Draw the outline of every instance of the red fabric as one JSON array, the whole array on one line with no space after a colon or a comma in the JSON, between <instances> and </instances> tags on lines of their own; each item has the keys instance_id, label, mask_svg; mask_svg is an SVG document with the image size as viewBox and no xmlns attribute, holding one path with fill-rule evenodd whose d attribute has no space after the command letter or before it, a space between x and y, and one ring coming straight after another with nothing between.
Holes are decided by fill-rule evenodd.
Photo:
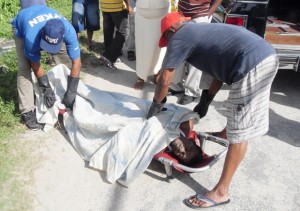
<instances>
[{"instance_id":1,"label":"red fabric","mask_svg":"<svg viewBox=\"0 0 300 211\"><path fill-rule=\"evenodd\" d=\"M163 35L172 25L182 20L188 20L192 19L189 17L185 17L182 13L178 12L171 12L173 13L168 13L161 21L161 32L162 34L159 43L159 47L161 48L167 46L167 41Z\"/></svg>"},{"instance_id":2,"label":"red fabric","mask_svg":"<svg viewBox=\"0 0 300 211\"><path fill-rule=\"evenodd\" d=\"M66 111L65 109L59 109L59 114L63 116Z\"/></svg>"}]
</instances>

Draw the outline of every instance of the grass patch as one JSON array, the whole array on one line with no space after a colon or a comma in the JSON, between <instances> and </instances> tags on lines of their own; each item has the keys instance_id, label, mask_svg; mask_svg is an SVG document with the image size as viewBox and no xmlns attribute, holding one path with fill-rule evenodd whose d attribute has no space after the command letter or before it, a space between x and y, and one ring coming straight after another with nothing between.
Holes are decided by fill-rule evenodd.
<instances>
[{"instance_id":1,"label":"grass patch","mask_svg":"<svg viewBox=\"0 0 300 211\"><path fill-rule=\"evenodd\" d=\"M0 11L1 9L0 18L0 37L11 38L12 36L12 32L11 28L10 20L13 19L19 10L20 9L19 2L20 1L10 0L1 0L0 3Z\"/></svg>"},{"instance_id":2,"label":"grass patch","mask_svg":"<svg viewBox=\"0 0 300 211\"><path fill-rule=\"evenodd\" d=\"M15 52L9 52L0 56L0 66L4 67L0 73L0 140L5 139L10 136L10 131L14 131L14 126L17 126L19 121L18 109L17 108L17 89L16 85L17 81L17 58Z\"/></svg>"},{"instance_id":3,"label":"grass patch","mask_svg":"<svg viewBox=\"0 0 300 211\"><path fill-rule=\"evenodd\" d=\"M1 0L0 3L0 37L5 38L11 39L12 37L12 28L10 22L17 14L20 10L20 6L19 1L13 0ZM67 0L62 0L60 1L54 0L52 1L47 1L47 6L48 6L58 11L58 12L69 20L71 20L72 2L73 1Z\"/></svg>"},{"instance_id":4,"label":"grass patch","mask_svg":"<svg viewBox=\"0 0 300 211\"><path fill-rule=\"evenodd\" d=\"M71 20L72 12L72 1L68 0L62 0L60 1L54 0L50 1L47 1L47 6L56 10L62 15L70 21Z\"/></svg>"},{"instance_id":5,"label":"grass patch","mask_svg":"<svg viewBox=\"0 0 300 211\"><path fill-rule=\"evenodd\" d=\"M25 188L30 184L31 174L38 164L34 151L38 148L39 141L28 142L21 139L26 127L20 124L20 114L18 109L17 76L18 63L16 54L14 48L10 52L0 55L0 67L6 67L0 70L0 210L31 210L32 199ZM0 3L0 37L11 39L12 35L11 27L9 20L14 17L20 9L19 5L19 1L11 0L2 0ZM82 51L82 60L86 65L97 66L99 63L92 63L96 60L96 56L104 49L103 45L102 30L94 32L94 38L95 48L89 50L86 45L86 32L82 33L82 38L80 39ZM47 5L52 8L57 10L61 14L69 20L71 20L72 5L72 1L68 0L63 0L59 1L54 0L47 1ZM43 52L41 62L42 66L46 71L52 68L45 63L48 57L47 53Z\"/></svg>"},{"instance_id":6,"label":"grass patch","mask_svg":"<svg viewBox=\"0 0 300 211\"><path fill-rule=\"evenodd\" d=\"M28 155L29 150L25 148L27 148L30 143L23 143L19 141L16 135L24 131L24 127L15 127L15 130L13 134L11 132L11 136L5 140L1 140L0 147L0 161L1 159L0 168L0 210L30 210L31 202L32 200L29 195L25 193L24 188L24 178L20 178L20 174L29 176L33 168L29 164Z\"/></svg>"},{"instance_id":7,"label":"grass patch","mask_svg":"<svg viewBox=\"0 0 300 211\"><path fill-rule=\"evenodd\" d=\"M0 210L31 210L32 198L27 192L26 185L30 184L30 176L37 165L33 151L38 147L36 143L23 141L20 135L25 132L25 127L20 124L20 116L18 108L17 79L17 73L18 65L17 58L14 48L13 50L4 54L0 55L0 133ZM13 0L2 0L0 3L0 38L12 39L12 29L10 24L10 20L15 17L20 9L19 1ZM59 1L47 1L48 6L54 9L71 21L72 1L66 0ZM50 66L46 64L47 57L48 57L47 53L43 52L41 62L44 69L49 70Z\"/></svg>"},{"instance_id":8,"label":"grass patch","mask_svg":"<svg viewBox=\"0 0 300 211\"><path fill-rule=\"evenodd\" d=\"M33 162L34 159L32 151L38 147L31 142L22 142L22 138L18 137L25 132L25 126L20 124L20 113L18 107L17 78L17 70L18 68L17 57L14 49L0 56L0 67L2 67L0 73L0 210L30 210L31 200L30 196L26 192L24 182L24 177L27 178L35 168ZM46 69L50 69L49 65L45 64L48 56L46 52L42 52L42 60L41 58L42 66Z\"/></svg>"},{"instance_id":9,"label":"grass patch","mask_svg":"<svg viewBox=\"0 0 300 211\"><path fill-rule=\"evenodd\" d=\"M14 172L26 159L26 154L23 150L23 146L17 140L16 136L24 131L24 127L20 124L19 120L20 116L17 107L17 90L16 86L17 70L17 58L15 52L9 52L0 56L0 64L2 68L0 75L0 210L22 210L14 208L26 208L28 199L24 199L24 195L22 191L22 186L16 177Z\"/></svg>"}]
</instances>

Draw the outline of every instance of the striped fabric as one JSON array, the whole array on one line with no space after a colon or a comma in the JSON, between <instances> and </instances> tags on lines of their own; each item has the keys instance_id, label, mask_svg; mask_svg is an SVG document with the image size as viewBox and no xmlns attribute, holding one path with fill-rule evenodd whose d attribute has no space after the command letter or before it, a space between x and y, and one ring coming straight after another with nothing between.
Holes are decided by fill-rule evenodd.
<instances>
[{"instance_id":1,"label":"striped fabric","mask_svg":"<svg viewBox=\"0 0 300 211\"><path fill-rule=\"evenodd\" d=\"M183 13L184 15L188 17L195 18L204 16L208 16L208 12L212 2L212 0L179 0L178 5L178 11Z\"/></svg>"},{"instance_id":2,"label":"striped fabric","mask_svg":"<svg viewBox=\"0 0 300 211\"><path fill-rule=\"evenodd\" d=\"M102 12L119 12L127 8L126 7L126 6L123 0L100 0L100 8Z\"/></svg>"},{"instance_id":3,"label":"striped fabric","mask_svg":"<svg viewBox=\"0 0 300 211\"><path fill-rule=\"evenodd\" d=\"M269 102L271 85L278 69L278 60L277 56L273 55L267 58L260 63L253 69L242 79L232 85L228 98L227 103L226 115L227 119L227 138L230 143L238 143L264 135L269 130Z\"/></svg>"}]
</instances>

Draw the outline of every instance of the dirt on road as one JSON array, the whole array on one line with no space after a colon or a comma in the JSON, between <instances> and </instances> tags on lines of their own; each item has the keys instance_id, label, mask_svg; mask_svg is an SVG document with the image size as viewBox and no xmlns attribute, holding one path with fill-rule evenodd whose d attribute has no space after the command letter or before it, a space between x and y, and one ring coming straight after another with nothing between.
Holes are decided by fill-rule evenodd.
<instances>
[{"instance_id":1,"label":"dirt on road","mask_svg":"<svg viewBox=\"0 0 300 211\"><path fill-rule=\"evenodd\" d=\"M191 210L181 201L197 192L202 192L214 187L220 176L224 160L219 161L213 168L201 173L190 174L174 172L175 179L167 181L162 164L153 161L147 170L128 189L118 184L109 184L105 179L105 172L101 172L88 168L86 164L70 144L68 137L63 129L54 128L46 133L40 131L36 132L28 131L24 135L26 140L37 144L33 151L37 165L26 186L29 194L32 198L32 210L38 210L63 211L67 210L78 211L94 210L101 211L158 211ZM300 210L300 138L300 82L300 74L289 71L280 71L275 80L272 89L270 107L270 130L266 136L250 142L248 152L234 177L231 189L231 203L223 207L215 208L210 210L262 210L267 211ZM98 61L99 53L83 52L83 65L81 76L83 82L98 89L117 92L145 99L152 100L155 85L150 82L146 83L143 91L137 91L132 88L136 79L135 68L135 62L128 62L126 55L121 57L122 62L117 64L119 71L113 71L100 65ZM206 117L202 119L196 127L197 131L220 131L226 124L226 119L222 114L224 101L228 94L228 87L224 86L213 102ZM168 102L177 103L178 96L168 97ZM186 106L191 109L195 106L196 101ZM62 56L60 62L66 62Z\"/></svg>"}]
</instances>

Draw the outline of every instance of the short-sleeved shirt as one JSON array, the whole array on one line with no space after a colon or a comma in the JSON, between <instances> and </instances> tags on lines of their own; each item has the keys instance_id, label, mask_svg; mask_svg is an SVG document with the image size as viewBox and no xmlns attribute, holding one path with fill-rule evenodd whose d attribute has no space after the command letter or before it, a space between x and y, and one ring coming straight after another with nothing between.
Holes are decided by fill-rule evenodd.
<instances>
[{"instance_id":1,"label":"short-sleeved shirt","mask_svg":"<svg viewBox=\"0 0 300 211\"><path fill-rule=\"evenodd\" d=\"M40 60L41 56L40 42L42 29L47 21L48 20L54 18L61 19L65 27L64 43L66 44L67 52L71 60L74 60L80 57L80 49L79 44L76 33L72 25L62 16L56 11L46 6L31 6L31 7L21 10L17 15L12 23L13 26L16 30L16 36L24 39L24 54L29 60L33 62L37 62Z\"/></svg>"},{"instance_id":2,"label":"short-sleeved shirt","mask_svg":"<svg viewBox=\"0 0 300 211\"><path fill-rule=\"evenodd\" d=\"M208 14L210 7L212 3L212 0L179 0L178 5L178 11L183 13L185 15L183 16L195 18L204 16L208 16Z\"/></svg>"},{"instance_id":3,"label":"short-sleeved shirt","mask_svg":"<svg viewBox=\"0 0 300 211\"><path fill-rule=\"evenodd\" d=\"M126 6L123 0L100 0L100 8L102 12L118 12L122 11L126 9Z\"/></svg>"},{"instance_id":4,"label":"short-sleeved shirt","mask_svg":"<svg viewBox=\"0 0 300 211\"><path fill-rule=\"evenodd\" d=\"M276 53L272 46L259 36L242 27L227 24L217 23L210 24L206 23L186 23L172 36L168 43L166 55L165 55L162 67L165 68L178 68L185 60L198 69L211 75L215 78L228 84L231 84L238 81L242 78L261 61L271 55Z\"/></svg>"}]
</instances>

